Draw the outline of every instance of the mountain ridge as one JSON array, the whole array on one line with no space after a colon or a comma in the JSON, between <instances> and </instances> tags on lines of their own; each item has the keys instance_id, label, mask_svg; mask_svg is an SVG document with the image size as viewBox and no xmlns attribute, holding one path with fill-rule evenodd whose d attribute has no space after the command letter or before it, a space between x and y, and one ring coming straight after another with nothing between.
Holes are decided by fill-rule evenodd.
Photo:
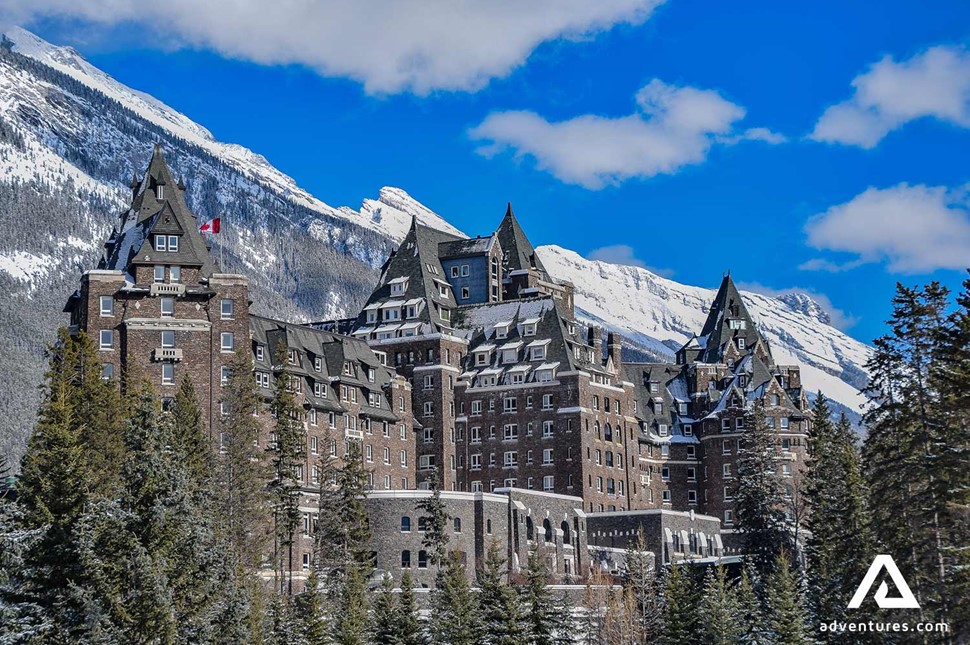
<instances>
[{"instance_id":1,"label":"mountain ridge","mask_svg":"<svg viewBox=\"0 0 970 645\"><path fill-rule=\"evenodd\" d=\"M303 189L261 155L237 144L217 142L207 129L150 96L121 84L91 65L73 49L51 45L24 30L12 30L0 55L0 224L13 232L0 242L0 285L9 295L0 310L0 344L5 368L0 378L0 404L9 414L0 423L0 449L19 457L39 397L31 384L42 380L44 344L54 337L64 299L76 288L79 272L94 266L117 214L126 204L132 169L144 169L153 142L161 141L173 170L187 179L189 205L200 218L228 215L231 225L213 239L213 253L224 254L227 270L250 274L255 312L296 321L341 317L356 310L377 280L377 269L406 234L413 217L424 224L461 236L465 234L401 188L383 186L375 198L362 198L359 208L332 207ZM680 284L638 268L591 261L558 246L536 249L552 275L576 284L578 314L585 319L626 334L631 355L667 359L677 345L699 330L714 291ZM857 392L869 348L830 326L820 305L805 295L785 299L744 292L744 297L766 329L773 349L803 363L807 385L824 387L833 399L857 412L864 400Z\"/></svg>"}]
</instances>

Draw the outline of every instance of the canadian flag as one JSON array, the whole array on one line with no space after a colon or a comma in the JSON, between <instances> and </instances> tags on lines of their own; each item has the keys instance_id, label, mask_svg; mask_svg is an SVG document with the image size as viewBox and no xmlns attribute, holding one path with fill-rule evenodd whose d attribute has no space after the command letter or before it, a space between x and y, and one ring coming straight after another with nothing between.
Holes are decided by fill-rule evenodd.
<instances>
[{"instance_id":1,"label":"canadian flag","mask_svg":"<svg viewBox=\"0 0 970 645\"><path fill-rule=\"evenodd\" d=\"M206 233L219 234L221 227L221 218L215 218L202 224L199 229L201 233Z\"/></svg>"}]
</instances>

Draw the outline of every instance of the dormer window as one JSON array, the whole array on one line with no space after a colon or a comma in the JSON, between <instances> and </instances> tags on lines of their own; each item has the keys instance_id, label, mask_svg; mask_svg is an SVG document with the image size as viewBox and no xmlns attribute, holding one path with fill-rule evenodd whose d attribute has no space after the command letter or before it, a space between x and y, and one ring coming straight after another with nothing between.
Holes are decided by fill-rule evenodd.
<instances>
[{"instance_id":1,"label":"dormer window","mask_svg":"<svg viewBox=\"0 0 970 645\"><path fill-rule=\"evenodd\" d=\"M513 349L503 350L502 357L502 362L506 364L511 363L515 363L518 358L518 354L517 350Z\"/></svg>"},{"instance_id":2,"label":"dormer window","mask_svg":"<svg viewBox=\"0 0 970 645\"><path fill-rule=\"evenodd\" d=\"M288 363L291 365L297 365L298 361L298 351L294 349L290 349L288 352Z\"/></svg>"},{"instance_id":3,"label":"dormer window","mask_svg":"<svg viewBox=\"0 0 970 645\"><path fill-rule=\"evenodd\" d=\"M391 308L384 309L384 320L389 321L400 320L400 309L393 307Z\"/></svg>"},{"instance_id":4,"label":"dormer window","mask_svg":"<svg viewBox=\"0 0 970 645\"><path fill-rule=\"evenodd\" d=\"M523 326L523 336L534 336L536 333L536 323L528 323Z\"/></svg>"},{"instance_id":5,"label":"dormer window","mask_svg":"<svg viewBox=\"0 0 970 645\"><path fill-rule=\"evenodd\" d=\"M441 309L440 312L440 318L445 321L450 321L451 317L451 313L449 309Z\"/></svg>"},{"instance_id":6,"label":"dormer window","mask_svg":"<svg viewBox=\"0 0 970 645\"><path fill-rule=\"evenodd\" d=\"M476 365L481 366L488 364L489 352L476 352Z\"/></svg>"},{"instance_id":7,"label":"dormer window","mask_svg":"<svg viewBox=\"0 0 970 645\"><path fill-rule=\"evenodd\" d=\"M439 293L440 297L444 298L448 298L448 288L447 286L443 284L439 284Z\"/></svg>"},{"instance_id":8,"label":"dormer window","mask_svg":"<svg viewBox=\"0 0 970 645\"><path fill-rule=\"evenodd\" d=\"M745 348L745 339L740 337L737 339L737 343L738 349L744 350Z\"/></svg>"},{"instance_id":9,"label":"dormer window","mask_svg":"<svg viewBox=\"0 0 970 645\"><path fill-rule=\"evenodd\" d=\"M155 246L155 250L159 252L178 252L179 248L179 239L177 235L154 235Z\"/></svg>"},{"instance_id":10,"label":"dormer window","mask_svg":"<svg viewBox=\"0 0 970 645\"><path fill-rule=\"evenodd\" d=\"M391 295L399 295L405 293L407 289L408 285L408 278L397 278L390 281L391 291Z\"/></svg>"},{"instance_id":11,"label":"dormer window","mask_svg":"<svg viewBox=\"0 0 970 645\"><path fill-rule=\"evenodd\" d=\"M540 360L544 360L546 356L546 350L545 346L538 346L532 348L532 353L531 360L536 361Z\"/></svg>"},{"instance_id":12,"label":"dormer window","mask_svg":"<svg viewBox=\"0 0 970 645\"><path fill-rule=\"evenodd\" d=\"M408 305L406 308L406 318L411 319L416 318L418 314L418 309L416 305Z\"/></svg>"},{"instance_id":13,"label":"dormer window","mask_svg":"<svg viewBox=\"0 0 970 645\"><path fill-rule=\"evenodd\" d=\"M343 374L347 376L353 376L354 372L352 363L346 360L343 367Z\"/></svg>"},{"instance_id":14,"label":"dormer window","mask_svg":"<svg viewBox=\"0 0 970 645\"><path fill-rule=\"evenodd\" d=\"M257 345L255 350L256 360L260 361L264 360L264 349L263 345Z\"/></svg>"},{"instance_id":15,"label":"dormer window","mask_svg":"<svg viewBox=\"0 0 970 645\"><path fill-rule=\"evenodd\" d=\"M156 196L158 200L160 200L164 199L164 186L159 184L156 188Z\"/></svg>"},{"instance_id":16,"label":"dormer window","mask_svg":"<svg viewBox=\"0 0 970 645\"><path fill-rule=\"evenodd\" d=\"M733 319L729 321L729 328L733 330L742 330L746 328L746 324L744 320L737 319Z\"/></svg>"},{"instance_id":17,"label":"dormer window","mask_svg":"<svg viewBox=\"0 0 970 645\"><path fill-rule=\"evenodd\" d=\"M507 324L503 324L495 327L495 337L498 339L503 339L507 338L508 334L508 330L509 328Z\"/></svg>"},{"instance_id":18,"label":"dormer window","mask_svg":"<svg viewBox=\"0 0 970 645\"><path fill-rule=\"evenodd\" d=\"M377 313L376 309L372 309L367 311L366 318L367 323L377 323Z\"/></svg>"},{"instance_id":19,"label":"dormer window","mask_svg":"<svg viewBox=\"0 0 970 645\"><path fill-rule=\"evenodd\" d=\"M322 358L318 356L314 358L314 367L317 372L323 371L322 370Z\"/></svg>"}]
</instances>

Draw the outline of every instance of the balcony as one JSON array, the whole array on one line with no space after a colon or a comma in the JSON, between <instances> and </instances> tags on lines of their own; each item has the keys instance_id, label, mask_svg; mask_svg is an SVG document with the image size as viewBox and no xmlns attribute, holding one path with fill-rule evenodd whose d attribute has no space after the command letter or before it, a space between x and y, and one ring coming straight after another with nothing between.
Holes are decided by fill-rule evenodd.
<instances>
[{"instance_id":1,"label":"balcony","mask_svg":"<svg viewBox=\"0 0 970 645\"><path fill-rule=\"evenodd\" d=\"M363 430L355 429L349 429L345 429L345 437L349 439L363 440L364 436Z\"/></svg>"},{"instance_id":2,"label":"balcony","mask_svg":"<svg viewBox=\"0 0 970 645\"><path fill-rule=\"evenodd\" d=\"M183 296L186 291L185 285L180 283L153 283L150 287L150 296Z\"/></svg>"},{"instance_id":3,"label":"balcony","mask_svg":"<svg viewBox=\"0 0 970 645\"><path fill-rule=\"evenodd\" d=\"M153 360L156 362L168 361L177 362L183 360L183 350L180 348L157 348L153 350Z\"/></svg>"}]
</instances>

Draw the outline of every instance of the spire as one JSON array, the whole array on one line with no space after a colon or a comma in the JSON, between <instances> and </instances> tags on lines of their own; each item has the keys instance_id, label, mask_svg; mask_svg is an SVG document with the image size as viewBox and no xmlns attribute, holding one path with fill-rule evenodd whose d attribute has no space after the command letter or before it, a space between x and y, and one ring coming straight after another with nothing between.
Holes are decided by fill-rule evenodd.
<instances>
[{"instance_id":1,"label":"spire","mask_svg":"<svg viewBox=\"0 0 970 645\"><path fill-rule=\"evenodd\" d=\"M183 192L186 190L186 186L184 182L183 177L180 175L177 186L179 190Z\"/></svg>"},{"instance_id":2,"label":"spire","mask_svg":"<svg viewBox=\"0 0 970 645\"><path fill-rule=\"evenodd\" d=\"M712 303L705 323L700 335L707 338L703 358L704 362L720 362L727 343L733 341L743 355L760 341L767 347L754 322L730 273L726 272Z\"/></svg>"},{"instance_id":3,"label":"spire","mask_svg":"<svg viewBox=\"0 0 970 645\"><path fill-rule=\"evenodd\" d=\"M534 248L519 224L512 208L511 202L508 202L505 215L496 233L505 255L509 270L525 270L533 268L546 272L537 256Z\"/></svg>"}]
</instances>

